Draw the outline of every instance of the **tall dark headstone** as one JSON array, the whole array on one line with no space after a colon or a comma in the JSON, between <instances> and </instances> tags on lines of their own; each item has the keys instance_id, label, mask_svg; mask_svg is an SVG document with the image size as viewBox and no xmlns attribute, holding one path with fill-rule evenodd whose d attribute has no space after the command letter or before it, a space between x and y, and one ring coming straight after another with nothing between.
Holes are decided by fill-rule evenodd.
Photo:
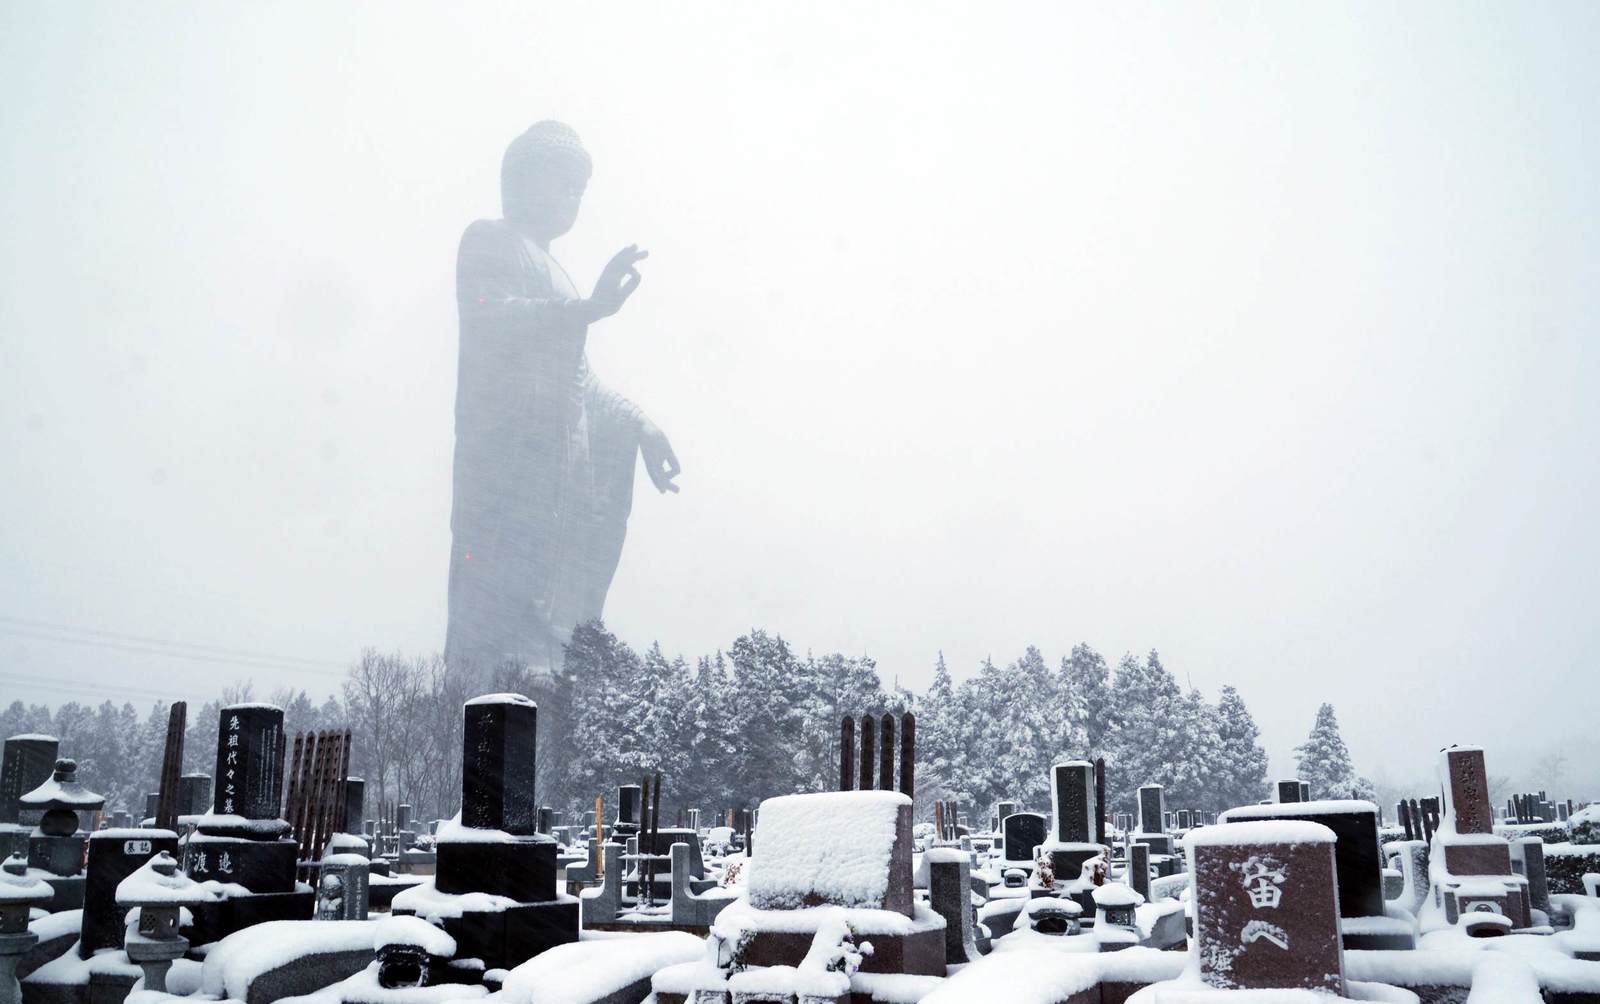
<instances>
[{"instance_id":1,"label":"tall dark headstone","mask_svg":"<svg viewBox=\"0 0 1600 1004\"><path fill-rule=\"evenodd\" d=\"M644 816L643 797L643 788L639 785L623 785L618 787L618 815L613 828L615 833L623 837L637 835L641 830Z\"/></svg>"},{"instance_id":2,"label":"tall dark headstone","mask_svg":"<svg viewBox=\"0 0 1600 1004\"><path fill-rule=\"evenodd\" d=\"M1128 860L1127 869L1129 886L1147 902L1150 900L1150 850L1147 844L1133 843L1128 846Z\"/></svg>"},{"instance_id":3,"label":"tall dark headstone","mask_svg":"<svg viewBox=\"0 0 1600 1004\"><path fill-rule=\"evenodd\" d=\"M345 817L343 823L343 832L358 835L363 834L364 804L364 779L359 777L349 777L345 783Z\"/></svg>"},{"instance_id":4,"label":"tall dark headstone","mask_svg":"<svg viewBox=\"0 0 1600 1004\"><path fill-rule=\"evenodd\" d=\"M1108 844L1106 829L1107 819L1105 761L1103 757L1097 757L1094 761L1095 787L1095 842L1102 844Z\"/></svg>"},{"instance_id":5,"label":"tall dark headstone","mask_svg":"<svg viewBox=\"0 0 1600 1004\"><path fill-rule=\"evenodd\" d=\"M284 742L282 709L267 704L239 704L221 709L218 745L214 808L216 814L242 817L251 820L271 820L279 817L282 801Z\"/></svg>"},{"instance_id":6,"label":"tall dark headstone","mask_svg":"<svg viewBox=\"0 0 1600 1004\"><path fill-rule=\"evenodd\" d=\"M876 746L876 723L873 715L866 715L862 718L860 732L860 777L859 790L867 791L874 788L874 770L877 753Z\"/></svg>"},{"instance_id":7,"label":"tall dark headstone","mask_svg":"<svg viewBox=\"0 0 1600 1004\"><path fill-rule=\"evenodd\" d=\"M1289 803L1303 801L1301 794L1301 782L1297 779L1289 779L1276 782L1276 800L1280 803Z\"/></svg>"},{"instance_id":8,"label":"tall dark headstone","mask_svg":"<svg viewBox=\"0 0 1600 1004\"><path fill-rule=\"evenodd\" d=\"M213 778L204 772L180 775L178 783L178 812L180 816L196 816L204 814L214 801L213 790Z\"/></svg>"},{"instance_id":9,"label":"tall dark headstone","mask_svg":"<svg viewBox=\"0 0 1600 1004\"><path fill-rule=\"evenodd\" d=\"M895 719L892 714L886 713L882 716L880 735L878 740L880 753L879 780L879 789L891 792L895 787Z\"/></svg>"},{"instance_id":10,"label":"tall dark headstone","mask_svg":"<svg viewBox=\"0 0 1600 1004\"><path fill-rule=\"evenodd\" d=\"M839 791L853 790L855 782L855 724L853 716L846 716L841 720L840 733L840 752Z\"/></svg>"},{"instance_id":11,"label":"tall dark headstone","mask_svg":"<svg viewBox=\"0 0 1600 1004\"><path fill-rule=\"evenodd\" d=\"M1158 784L1142 785L1138 790L1138 800L1140 831L1147 834L1160 834L1165 832L1164 786Z\"/></svg>"},{"instance_id":12,"label":"tall dark headstone","mask_svg":"<svg viewBox=\"0 0 1600 1004\"><path fill-rule=\"evenodd\" d=\"M498 830L519 836L537 833L537 804L534 787L534 769L537 740L537 707L530 699L502 694L476 698L464 704L462 825L472 828Z\"/></svg>"},{"instance_id":13,"label":"tall dark headstone","mask_svg":"<svg viewBox=\"0 0 1600 1004\"><path fill-rule=\"evenodd\" d=\"M20 796L35 789L51 777L59 744L53 736L25 734L6 738L0 760L0 860L14 852L27 854L30 834L39 813L24 813L18 801Z\"/></svg>"},{"instance_id":14,"label":"tall dark headstone","mask_svg":"<svg viewBox=\"0 0 1600 1004\"><path fill-rule=\"evenodd\" d=\"M915 799L915 715L908 711L901 716L900 792L908 797Z\"/></svg>"},{"instance_id":15,"label":"tall dark headstone","mask_svg":"<svg viewBox=\"0 0 1600 1004\"><path fill-rule=\"evenodd\" d=\"M35 789L51 777L57 757L60 742L53 736L34 734L12 736L4 741L3 754L0 758L0 824L15 824L22 821L18 800L20 796Z\"/></svg>"}]
</instances>

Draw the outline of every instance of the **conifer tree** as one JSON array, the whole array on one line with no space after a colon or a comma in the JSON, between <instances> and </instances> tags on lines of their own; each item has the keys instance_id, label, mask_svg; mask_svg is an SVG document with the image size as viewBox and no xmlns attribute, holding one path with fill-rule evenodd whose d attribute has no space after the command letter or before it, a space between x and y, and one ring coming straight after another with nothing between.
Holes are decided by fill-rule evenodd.
<instances>
[{"instance_id":1,"label":"conifer tree","mask_svg":"<svg viewBox=\"0 0 1600 1004\"><path fill-rule=\"evenodd\" d=\"M1102 655L1087 644L1079 642L1062 661L1060 668L1061 687L1069 719L1082 730L1085 752L1090 759L1105 754L1111 723L1112 699L1109 670Z\"/></svg>"},{"instance_id":2,"label":"conifer tree","mask_svg":"<svg viewBox=\"0 0 1600 1004\"><path fill-rule=\"evenodd\" d=\"M1368 797L1360 793L1372 789L1370 782L1356 776L1348 749L1340 733L1333 706L1325 702L1320 707L1313 727L1306 741L1295 748L1298 763L1299 779L1309 783L1311 797L1315 799Z\"/></svg>"},{"instance_id":3,"label":"conifer tree","mask_svg":"<svg viewBox=\"0 0 1600 1004\"><path fill-rule=\"evenodd\" d=\"M1210 807L1220 809L1253 804L1266 795L1267 756L1259 741L1259 731L1247 707L1236 689L1226 685L1222 690L1216 711L1220 748Z\"/></svg>"}]
</instances>

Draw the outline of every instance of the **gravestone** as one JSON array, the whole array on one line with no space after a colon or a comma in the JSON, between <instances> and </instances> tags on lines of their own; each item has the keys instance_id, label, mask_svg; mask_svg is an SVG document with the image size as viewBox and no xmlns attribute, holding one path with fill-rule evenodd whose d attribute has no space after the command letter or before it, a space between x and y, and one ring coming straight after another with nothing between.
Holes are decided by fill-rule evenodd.
<instances>
[{"instance_id":1,"label":"gravestone","mask_svg":"<svg viewBox=\"0 0 1600 1004\"><path fill-rule=\"evenodd\" d=\"M190 937L198 945L266 921L310 918L314 909L314 892L296 889L297 842L288 835L291 825L280 816L285 751L282 709L266 704L251 703L227 706L220 710L212 812L198 818L197 831L187 841L185 858L187 877L199 882L212 880L244 886L249 894L194 907L195 925Z\"/></svg>"},{"instance_id":2,"label":"gravestone","mask_svg":"<svg viewBox=\"0 0 1600 1004\"><path fill-rule=\"evenodd\" d=\"M88 846L83 909L80 928L79 957L87 960L99 949L123 947L126 911L117 905L116 894L118 885L159 852L177 855L178 835L170 830L113 828L91 833Z\"/></svg>"},{"instance_id":3,"label":"gravestone","mask_svg":"<svg viewBox=\"0 0 1600 1004\"><path fill-rule=\"evenodd\" d=\"M1148 784L1140 787L1137 792L1139 830L1134 835L1134 842L1147 844L1153 854L1170 855L1172 851L1171 837L1166 834L1166 815L1163 786L1159 784Z\"/></svg>"},{"instance_id":4,"label":"gravestone","mask_svg":"<svg viewBox=\"0 0 1600 1004\"><path fill-rule=\"evenodd\" d=\"M520 694L493 694L473 699L464 706L462 823L440 827L436 840L437 865L433 883L395 896L392 909L404 912L442 897L486 894L515 901L502 909L466 900L439 917L446 932L456 940L456 958L479 958L490 968L512 968L553 946L578 940L579 902L557 891L556 840L537 831L538 815L534 792L536 766L537 704ZM632 821L637 827L639 803L636 789Z\"/></svg>"},{"instance_id":5,"label":"gravestone","mask_svg":"<svg viewBox=\"0 0 1600 1004\"><path fill-rule=\"evenodd\" d=\"M1297 779L1281 780L1276 783L1276 802L1281 803L1289 803L1303 801L1301 782Z\"/></svg>"},{"instance_id":6,"label":"gravestone","mask_svg":"<svg viewBox=\"0 0 1600 1004\"><path fill-rule=\"evenodd\" d=\"M367 832L363 822L365 785L363 777L348 777L345 783L345 816L342 830L348 834L363 834Z\"/></svg>"},{"instance_id":7,"label":"gravestone","mask_svg":"<svg viewBox=\"0 0 1600 1004\"><path fill-rule=\"evenodd\" d=\"M1435 838L1443 853L1447 880L1435 884L1435 891L1449 923L1456 924L1465 910L1485 913L1498 912L1513 929L1532 926L1527 879L1513 874L1510 842L1493 835L1493 814L1487 795L1487 772L1482 748L1457 746L1441 750L1437 766L1443 798L1443 818Z\"/></svg>"},{"instance_id":8,"label":"gravestone","mask_svg":"<svg viewBox=\"0 0 1600 1004\"><path fill-rule=\"evenodd\" d=\"M1383 865L1379 840L1376 806L1369 802L1316 800L1232 808L1222 814L1222 822L1235 825L1249 821L1276 820L1300 820L1321 824L1335 834L1340 917L1385 917L1382 877Z\"/></svg>"},{"instance_id":9,"label":"gravestone","mask_svg":"<svg viewBox=\"0 0 1600 1004\"><path fill-rule=\"evenodd\" d=\"M1054 874L1059 881L1076 879L1083 863L1101 853L1102 848L1095 840L1095 772L1093 763L1077 760L1054 765L1052 769L1052 803L1054 822L1053 839L1047 845Z\"/></svg>"},{"instance_id":10,"label":"gravestone","mask_svg":"<svg viewBox=\"0 0 1600 1004\"><path fill-rule=\"evenodd\" d=\"M20 796L37 788L51 777L58 753L59 742L55 737L37 734L24 734L6 738L0 758L0 824L16 824L36 821L23 819L19 801Z\"/></svg>"},{"instance_id":11,"label":"gravestone","mask_svg":"<svg viewBox=\"0 0 1600 1004\"><path fill-rule=\"evenodd\" d=\"M213 777L203 772L180 775L178 782L178 812L180 816L198 816L204 814L213 803Z\"/></svg>"},{"instance_id":12,"label":"gravestone","mask_svg":"<svg viewBox=\"0 0 1600 1004\"><path fill-rule=\"evenodd\" d=\"M1318 823L1277 819L1203 828L1189 835L1186 846L1193 878L1194 943L1201 981L1217 989L1304 989L1344 996L1345 989L1334 856L1335 834Z\"/></svg>"},{"instance_id":13,"label":"gravestone","mask_svg":"<svg viewBox=\"0 0 1600 1004\"><path fill-rule=\"evenodd\" d=\"M1128 845L1128 862L1127 866L1128 884L1146 902L1150 901L1150 852L1148 844L1135 843Z\"/></svg>"},{"instance_id":14,"label":"gravestone","mask_svg":"<svg viewBox=\"0 0 1600 1004\"><path fill-rule=\"evenodd\" d=\"M1521 872L1527 884L1529 907L1549 914L1551 910L1550 895L1544 857L1544 841L1538 837L1524 837L1511 842L1515 861L1521 864Z\"/></svg>"},{"instance_id":15,"label":"gravestone","mask_svg":"<svg viewBox=\"0 0 1600 1004\"><path fill-rule=\"evenodd\" d=\"M1005 852L1005 861L1015 863L1032 863L1035 851L1048 838L1048 826L1046 817L1039 813L1017 812L1005 817L1001 823Z\"/></svg>"},{"instance_id":16,"label":"gravestone","mask_svg":"<svg viewBox=\"0 0 1600 1004\"><path fill-rule=\"evenodd\" d=\"M613 827L614 834L619 837L634 836L640 831L642 820L642 786L629 784L618 787L618 815Z\"/></svg>"},{"instance_id":17,"label":"gravestone","mask_svg":"<svg viewBox=\"0 0 1600 1004\"><path fill-rule=\"evenodd\" d=\"M979 955L975 939L975 912L973 907L969 856L961 851L950 848L938 848L927 851L929 898L929 906L945 920L945 965L955 965L978 961Z\"/></svg>"},{"instance_id":18,"label":"gravestone","mask_svg":"<svg viewBox=\"0 0 1600 1004\"><path fill-rule=\"evenodd\" d=\"M6 738L0 758L0 861L14 853L27 853L29 835L37 819L38 813L24 813L18 801L21 795L35 789L50 778L57 756L59 742L55 737L36 734L24 734Z\"/></svg>"}]
</instances>

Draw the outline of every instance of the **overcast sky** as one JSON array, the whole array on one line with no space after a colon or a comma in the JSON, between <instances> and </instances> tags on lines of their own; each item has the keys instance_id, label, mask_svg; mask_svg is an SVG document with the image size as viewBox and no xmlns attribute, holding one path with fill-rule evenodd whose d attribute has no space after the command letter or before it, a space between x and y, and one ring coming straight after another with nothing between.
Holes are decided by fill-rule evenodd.
<instances>
[{"instance_id":1,"label":"overcast sky","mask_svg":"<svg viewBox=\"0 0 1600 1004\"><path fill-rule=\"evenodd\" d=\"M681 496L657 496L643 475L606 620L627 641L696 656L760 625L809 650L871 654L886 681L924 687L941 648L958 676L1037 644L1052 662L1081 640L1116 658L1155 647L1180 678L1209 693L1234 683L1258 717L1280 774L1323 699L1335 703L1359 767L1421 778L1443 743L1483 743L1495 774L1562 744L1597 796L1600 369L1600 4L876 4L148 5L31 2L0 9L0 696L27 700L209 698L240 674L325 694L363 645L429 652L443 643L455 367L454 252L466 223L498 214L498 162L506 142L536 119L558 117L579 130L597 165L577 227L553 249L584 289L622 244L651 250L638 296L589 335L592 365L665 428L684 464ZM138 651L142 637L270 657L181 658Z\"/></svg>"}]
</instances>

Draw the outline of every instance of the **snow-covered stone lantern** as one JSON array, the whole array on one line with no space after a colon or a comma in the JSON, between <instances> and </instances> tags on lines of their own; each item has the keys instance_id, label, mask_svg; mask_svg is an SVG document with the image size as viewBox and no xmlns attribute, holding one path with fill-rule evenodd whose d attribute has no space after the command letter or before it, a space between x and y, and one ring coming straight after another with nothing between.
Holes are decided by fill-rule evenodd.
<instances>
[{"instance_id":1,"label":"snow-covered stone lantern","mask_svg":"<svg viewBox=\"0 0 1600 1004\"><path fill-rule=\"evenodd\" d=\"M1083 906L1073 900L1054 897L1037 897L1029 900L1024 909L1024 915L1029 929L1043 935L1056 936L1067 936L1079 934L1081 929L1080 918Z\"/></svg>"},{"instance_id":2,"label":"snow-covered stone lantern","mask_svg":"<svg viewBox=\"0 0 1600 1004\"><path fill-rule=\"evenodd\" d=\"M38 937L28 929L32 907L42 907L51 901L55 891L45 882L28 876L26 860L19 854L7 858L0 870L0 1004L21 1004L21 989L15 975L18 963L37 943Z\"/></svg>"},{"instance_id":3,"label":"snow-covered stone lantern","mask_svg":"<svg viewBox=\"0 0 1600 1004\"><path fill-rule=\"evenodd\" d=\"M1143 903L1144 897L1123 883L1109 882L1094 889L1092 895L1097 911L1095 933L1100 952L1113 951L1139 944L1141 938L1136 918L1137 907Z\"/></svg>"},{"instance_id":4,"label":"snow-covered stone lantern","mask_svg":"<svg viewBox=\"0 0 1600 1004\"><path fill-rule=\"evenodd\" d=\"M62 877L76 876L82 872L86 838L78 835L81 824L79 812L96 812L104 806L104 797L85 788L77 781L75 760L58 758L51 778L33 790L19 797L18 804L24 808L43 812L37 829L29 841L29 865Z\"/></svg>"},{"instance_id":5,"label":"snow-covered stone lantern","mask_svg":"<svg viewBox=\"0 0 1600 1004\"><path fill-rule=\"evenodd\" d=\"M116 886L116 901L119 908L138 911L136 922L131 917L124 944L129 960L140 965L144 973L145 989L166 992L165 976L173 961L184 956L190 944L180 933L181 914L186 908L221 899L221 893L207 888L178 871L176 860L166 851L161 851Z\"/></svg>"}]
</instances>

